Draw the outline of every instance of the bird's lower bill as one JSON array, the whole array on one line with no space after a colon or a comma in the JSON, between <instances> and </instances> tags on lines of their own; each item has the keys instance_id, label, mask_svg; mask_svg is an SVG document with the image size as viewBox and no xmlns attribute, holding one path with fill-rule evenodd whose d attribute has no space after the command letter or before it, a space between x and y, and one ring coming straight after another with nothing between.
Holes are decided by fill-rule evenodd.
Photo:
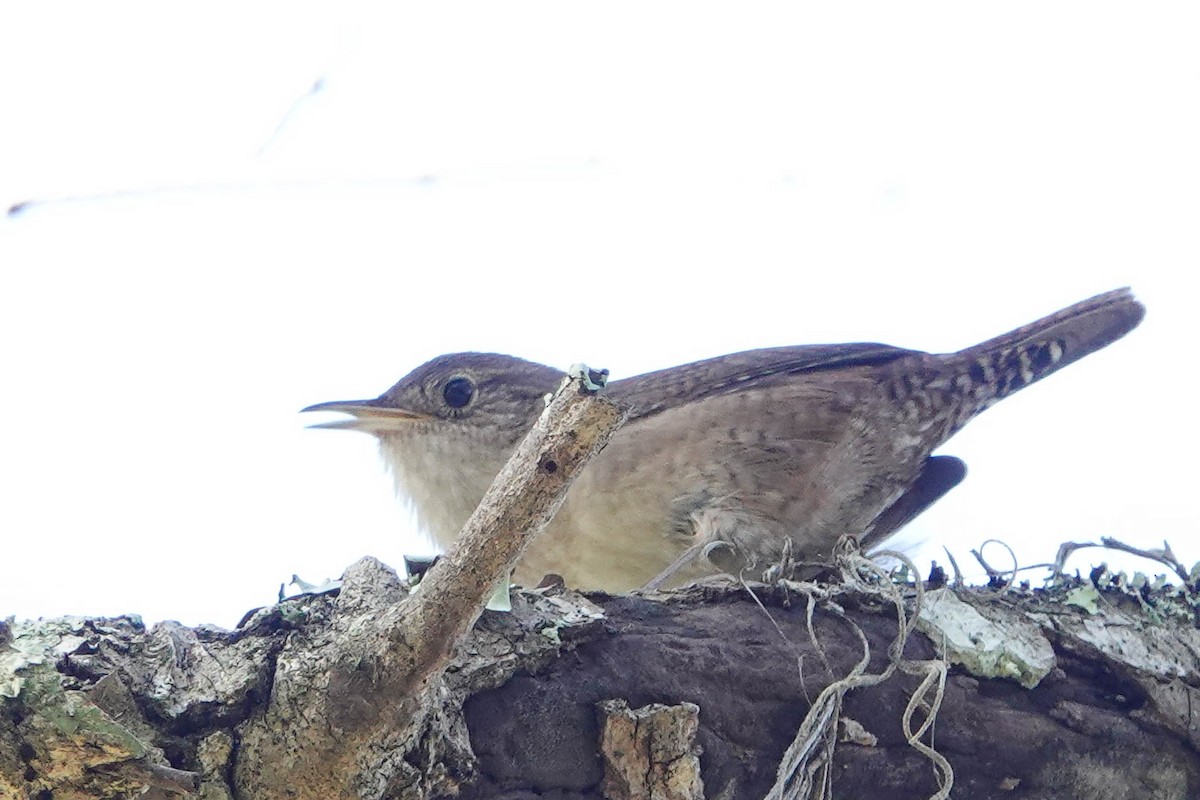
<instances>
[{"instance_id":1,"label":"bird's lower bill","mask_svg":"<svg viewBox=\"0 0 1200 800\"><path fill-rule=\"evenodd\" d=\"M303 412L321 411L348 414L349 418L311 425L315 429L336 429L353 430L372 433L401 429L416 421L431 419L428 415L418 413L399 408L371 405L371 401L334 401L306 407Z\"/></svg>"}]
</instances>

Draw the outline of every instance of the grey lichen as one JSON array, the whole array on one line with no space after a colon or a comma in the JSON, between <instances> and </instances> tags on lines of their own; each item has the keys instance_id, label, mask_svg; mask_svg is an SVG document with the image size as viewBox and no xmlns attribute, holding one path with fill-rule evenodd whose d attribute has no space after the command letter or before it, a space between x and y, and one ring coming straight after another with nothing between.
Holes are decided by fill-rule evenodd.
<instances>
[{"instance_id":1,"label":"grey lichen","mask_svg":"<svg viewBox=\"0 0 1200 800\"><path fill-rule=\"evenodd\" d=\"M1035 687L1055 666L1054 650L1039 624L1017 613L1009 613L997 606L987 606L987 617L975 606L961 600L951 589L939 589L926 594L917 624L918 629L925 633L951 662L962 665L969 672L978 677L1013 679L1028 689Z\"/></svg>"}]
</instances>

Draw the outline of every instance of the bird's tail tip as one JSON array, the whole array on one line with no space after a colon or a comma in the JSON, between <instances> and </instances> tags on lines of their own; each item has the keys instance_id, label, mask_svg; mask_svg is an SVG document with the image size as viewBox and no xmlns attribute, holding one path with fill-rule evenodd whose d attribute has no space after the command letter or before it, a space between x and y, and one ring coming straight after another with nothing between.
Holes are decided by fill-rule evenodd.
<instances>
[{"instance_id":1,"label":"bird's tail tip","mask_svg":"<svg viewBox=\"0 0 1200 800\"><path fill-rule=\"evenodd\" d=\"M987 387L988 397L980 399L985 407L1087 355L1105 347L1133 330L1145 316L1145 308L1135 297L1128 286L1081 301L1024 326L960 352L968 379L978 387Z\"/></svg>"}]
</instances>

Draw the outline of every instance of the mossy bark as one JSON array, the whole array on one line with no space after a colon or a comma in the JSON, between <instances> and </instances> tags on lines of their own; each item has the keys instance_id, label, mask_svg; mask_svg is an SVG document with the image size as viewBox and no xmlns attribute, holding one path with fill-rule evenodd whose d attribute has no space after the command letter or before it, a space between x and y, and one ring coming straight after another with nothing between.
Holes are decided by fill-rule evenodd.
<instances>
[{"instance_id":1,"label":"mossy bark","mask_svg":"<svg viewBox=\"0 0 1200 800\"><path fill-rule=\"evenodd\" d=\"M257 612L237 631L162 624L147 629L134 619L73 619L7 624L0 639L0 684L8 687L0 705L0 795L6 798L141 797L257 798L268 781L274 795L336 785L346 787L327 797L596 798L618 795L603 734L612 708L695 705L694 742L680 741L679 758L698 753L703 797L763 797L775 782L777 766L816 696L862 657L860 629L871 649L869 671L882 671L897 630L893 611L876 596L843 590L833 606L816 604L810 632L808 598L786 586L756 587L760 607L742 586L707 586L654 597L581 596L560 590L515 594L513 613L486 612L456 649L447 669L399 703L374 693L392 691L385 662L348 662L340 630L371 638L375 621L403 613L410 599L392 570L369 558L348 570L341 594L306 595ZM1200 635L1188 620L1154 616L1125 595L1104 596L1101 611L1090 613L1044 593L1016 593L956 589L952 595L984 618L1043 635L1052 653L1052 665L1032 688L1015 677L985 677L976 662L950 667L930 744L953 765L954 796L978 798L1186 798L1200 795L1200 739L1191 709L1200 706ZM833 756L833 796L924 799L938 791L929 760L907 744L899 722L920 679L899 672L879 685L847 694L841 709L845 734ZM319 743L344 726L371 727L373 738L350 756L333 757ZM903 655L914 662L936 659L939 644L914 632Z\"/></svg>"}]
</instances>

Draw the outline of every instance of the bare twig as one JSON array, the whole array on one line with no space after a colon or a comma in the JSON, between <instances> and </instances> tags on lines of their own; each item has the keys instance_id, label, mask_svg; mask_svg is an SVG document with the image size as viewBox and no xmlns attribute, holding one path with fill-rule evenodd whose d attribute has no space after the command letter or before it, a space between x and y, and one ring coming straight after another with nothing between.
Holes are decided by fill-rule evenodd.
<instances>
[{"instance_id":1,"label":"bare twig","mask_svg":"<svg viewBox=\"0 0 1200 800\"><path fill-rule=\"evenodd\" d=\"M1052 577L1062 576L1066 559L1077 550L1093 547L1102 547L1124 552L1161 563L1172 569L1185 585L1189 585L1190 577L1189 571L1178 561L1168 542L1164 541L1162 550L1150 550L1137 548L1110 537L1102 537L1100 543L1086 542L1066 542L1061 545L1054 561Z\"/></svg>"},{"instance_id":2,"label":"bare twig","mask_svg":"<svg viewBox=\"0 0 1200 800\"><path fill-rule=\"evenodd\" d=\"M962 587L964 584L964 580L962 574L955 558L952 553L948 548L944 547L944 549L948 558L954 574L954 578L953 585L956 587Z\"/></svg>"},{"instance_id":3,"label":"bare twig","mask_svg":"<svg viewBox=\"0 0 1200 800\"><path fill-rule=\"evenodd\" d=\"M1011 587L1014 580L1020 569L1018 560L1012 548L1002 541L997 539L988 539L981 544L978 550L972 549L971 553L985 570L990 579L998 579L1007 574L1003 589L1007 589ZM992 567L982 556L982 550L989 544L997 544L1005 548L1013 561L1013 565L1011 569L1003 572Z\"/></svg>"},{"instance_id":4,"label":"bare twig","mask_svg":"<svg viewBox=\"0 0 1200 800\"><path fill-rule=\"evenodd\" d=\"M192 796L199 786L200 776L195 772L181 770L139 759L118 764L106 765L95 768L98 772L114 777L122 778L130 782L143 784L147 788L152 787L173 795Z\"/></svg>"},{"instance_id":5,"label":"bare twig","mask_svg":"<svg viewBox=\"0 0 1200 800\"><path fill-rule=\"evenodd\" d=\"M612 401L585 386L582 377L575 376L566 381L508 463L503 468L449 551L429 570L402 621L401 640L415 646L412 677L419 680L443 663L454 645L477 619L499 581L506 580L526 546L549 522L587 461L602 449L625 418L627 413Z\"/></svg>"}]
</instances>

